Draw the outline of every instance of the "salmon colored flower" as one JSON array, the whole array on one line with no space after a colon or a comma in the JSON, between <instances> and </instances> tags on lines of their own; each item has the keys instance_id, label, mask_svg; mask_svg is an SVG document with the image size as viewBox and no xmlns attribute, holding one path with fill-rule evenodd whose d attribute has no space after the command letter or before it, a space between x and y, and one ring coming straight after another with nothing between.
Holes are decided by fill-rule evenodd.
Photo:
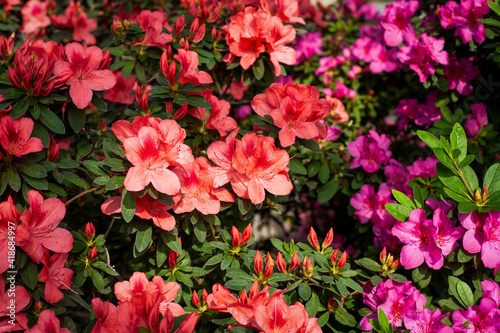
<instances>
[{"instance_id":1,"label":"salmon colored flower","mask_svg":"<svg viewBox=\"0 0 500 333\"><path fill-rule=\"evenodd\" d=\"M149 10L143 10L133 19L131 23L139 23L141 29L145 30L145 36L142 41L138 41L137 44L145 46L149 46L156 47L165 48L167 43L173 42L173 37L169 34L163 32L163 27L168 25L166 13L160 11L156 11L152 12Z\"/></svg>"},{"instance_id":2,"label":"salmon colored flower","mask_svg":"<svg viewBox=\"0 0 500 333\"><path fill-rule=\"evenodd\" d=\"M114 102L117 102L123 104L130 104L134 102L134 95L131 93L136 83L136 78L132 77L123 78L120 71L116 70L114 73L116 77L116 84L110 89L105 92L103 96L104 99Z\"/></svg>"},{"instance_id":3,"label":"salmon colored flower","mask_svg":"<svg viewBox=\"0 0 500 333\"><path fill-rule=\"evenodd\" d=\"M36 325L29 329L24 332L27 333L45 333L49 332L54 333L72 333L69 329L60 327L60 321L55 315L54 311L50 310L44 310L39 316Z\"/></svg>"},{"instance_id":4,"label":"salmon colored flower","mask_svg":"<svg viewBox=\"0 0 500 333\"><path fill-rule=\"evenodd\" d=\"M226 188L214 188L213 181L215 174L211 172L211 166L207 158L201 157L197 157L190 166L184 169L178 168L173 171L178 176L181 183L181 190L183 197L174 208L174 212L178 214L197 210L204 215L217 214L220 210L220 202L234 202L234 197Z\"/></svg>"},{"instance_id":5,"label":"salmon colored flower","mask_svg":"<svg viewBox=\"0 0 500 333\"><path fill-rule=\"evenodd\" d=\"M183 49L178 49L178 54L175 55L174 58L179 61L181 69L180 77L179 77L178 81L181 85L189 83L193 83L199 85L212 83L213 81L212 77L206 72L197 70L199 62L198 55L195 51L187 51Z\"/></svg>"},{"instance_id":6,"label":"salmon colored flower","mask_svg":"<svg viewBox=\"0 0 500 333\"><path fill-rule=\"evenodd\" d=\"M303 84L287 83L284 85L280 83L274 83L266 90L266 94L260 94L255 97L251 103L252 107L259 116L263 117L268 114L273 118L274 124L281 129L279 133L280 144L284 147L290 146L295 142L295 138L312 139L319 136L326 137L326 126L319 121L327 116L333 109L332 105L326 100L319 98L319 93L316 87Z\"/></svg>"},{"instance_id":7,"label":"salmon colored flower","mask_svg":"<svg viewBox=\"0 0 500 333\"><path fill-rule=\"evenodd\" d=\"M17 227L16 236L16 245L22 248L26 253L34 262L39 263L42 261L44 250L45 249L58 253L68 253L73 248L73 237L67 229L57 228L57 226L65 216L66 210L65 206L60 199L52 198L44 200L41 194L34 190L30 190L27 195L30 207L21 214L20 219L22 224Z\"/></svg>"},{"instance_id":8,"label":"salmon colored flower","mask_svg":"<svg viewBox=\"0 0 500 333\"><path fill-rule=\"evenodd\" d=\"M299 23L305 25L305 21L299 17L299 4L297 0L276 0L276 16L285 22L295 23Z\"/></svg>"},{"instance_id":9,"label":"salmon colored flower","mask_svg":"<svg viewBox=\"0 0 500 333\"><path fill-rule=\"evenodd\" d=\"M88 44L96 44L96 38L92 33L97 27L97 21L93 18L88 18L87 14L81 5L81 1L75 2L71 0L63 15L53 15L52 20L55 27L73 29L73 41L78 42L84 42Z\"/></svg>"},{"instance_id":10,"label":"salmon colored flower","mask_svg":"<svg viewBox=\"0 0 500 333\"><path fill-rule=\"evenodd\" d=\"M293 187L287 172L288 170L289 157L287 151L276 148L272 138L252 133L248 133L244 135L241 141L235 138L236 134L234 132L226 138L226 142L214 142L207 150L208 157L218 166L213 169L216 174L214 181L214 186L219 187L230 181L234 191L239 197L251 200L253 204L258 204L264 201L266 190L271 193L277 195L286 195L290 193Z\"/></svg>"},{"instance_id":11,"label":"salmon colored flower","mask_svg":"<svg viewBox=\"0 0 500 333\"><path fill-rule=\"evenodd\" d=\"M21 312L30 302L30 296L24 287L17 285L12 289L5 290L5 283L3 277L0 281L0 331L5 332L25 331L28 327L27 315ZM12 303L16 305L12 313ZM7 260L7 253L5 256ZM8 330L2 330L6 328Z\"/></svg>"},{"instance_id":12,"label":"salmon colored flower","mask_svg":"<svg viewBox=\"0 0 500 333\"><path fill-rule=\"evenodd\" d=\"M116 83L116 77L112 71L108 70L111 59L109 57L109 51L104 52L99 48L95 46L88 47L77 43L70 43L66 45L62 54L62 59L56 62L54 70L54 74L57 76L68 78L67 84L70 86L69 92L72 100L76 106L80 109L86 108L91 102L94 90L99 91L111 89Z\"/></svg>"},{"instance_id":13,"label":"salmon colored flower","mask_svg":"<svg viewBox=\"0 0 500 333\"><path fill-rule=\"evenodd\" d=\"M20 214L15 206L11 196L10 196L0 204L0 270L0 274L8 270L10 265L8 260L9 258L8 254L9 250L9 241L11 242L10 245L15 244L11 240L15 235L19 220ZM0 289L3 293L3 289Z\"/></svg>"},{"instance_id":14,"label":"salmon colored flower","mask_svg":"<svg viewBox=\"0 0 500 333\"><path fill-rule=\"evenodd\" d=\"M275 68L275 75L279 76L281 73L280 63L292 65L296 63L296 51L292 48L285 45L294 41L296 33L294 28L290 25L284 26L281 19L262 10L255 11L254 7L246 7L244 12L241 12L231 17L231 22L221 29L226 33L226 39L229 46L230 54L223 60L227 62L231 62L237 57L241 57L240 64L245 70L251 67L260 56L263 53L267 51Z\"/></svg>"},{"instance_id":15,"label":"salmon colored flower","mask_svg":"<svg viewBox=\"0 0 500 333\"><path fill-rule=\"evenodd\" d=\"M136 202L136 206L135 215L143 219L150 220L151 218L156 226L164 230L169 231L173 229L176 224L175 218L168 212L172 207L165 205L157 200L153 199L148 193L142 197L135 196ZM101 209L104 214L109 215L119 213L121 212L121 196L116 196L108 199L101 205ZM181 196L180 194L173 197L174 202L178 202Z\"/></svg>"},{"instance_id":16,"label":"salmon colored flower","mask_svg":"<svg viewBox=\"0 0 500 333\"><path fill-rule=\"evenodd\" d=\"M0 145L8 154L20 157L27 154L43 150L43 145L40 139L31 136L33 130L34 122L29 118L20 118L13 120L10 115L5 115L0 118Z\"/></svg>"},{"instance_id":17,"label":"salmon colored flower","mask_svg":"<svg viewBox=\"0 0 500 333\"><path fill-rule=\"evenodd\" d=\"M23 20L22 31L28 34L32 34L38 31L39 29L48 27L51 23L50 19L47 15L47 9L49 2L47 1L42 2L37 0L31 0L26 2L21 11L22 16Z\"/></svg>"},{"instance_id":18,"label":"salmon colored flower","mask_svg":"<svg viewBox=\"0 0 500 333\"><path fill-rule=\"evenodd\" d=\"M151 183L159 192L172 196L176 194L180 191L180 182L178 177L170 168L177 166L187 165L183 162L188 162L193 160L190 148L182 143L186 135L185 131L174 120L164 120L160 122L156 117L156 123L155 127L151 127L145 126L140 128L136 136L129 137L123 140L126 157L134 165L128 170L124 185L127 190L136 192L142 190Z\"/></svg>"},{"instance_id":19,"label":"salmon colored flower","mask_svg":"<svg viewBox=\"0 0 500 333\"><path fill-rule=\"evenodd\" d=\"M38 276L38 280L45 283L44 296L45 300L49 303L55 303L59 301L63 298L63 294L60 290L67 290L71 288L71 281L74 273L73 270L64 267L67 260L68 254L66 253L57 253L51 256L49 255L48 251L45 251L44 260L44 267L40 272Z\"/></svg>"}]
</instances>

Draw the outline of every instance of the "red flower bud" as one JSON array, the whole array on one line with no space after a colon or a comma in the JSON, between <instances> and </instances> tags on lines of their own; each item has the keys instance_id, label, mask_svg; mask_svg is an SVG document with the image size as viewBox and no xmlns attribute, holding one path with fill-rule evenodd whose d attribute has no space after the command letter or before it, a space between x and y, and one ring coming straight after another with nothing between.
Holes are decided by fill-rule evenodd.
<instances>
[{"instance_id":1,"label":"red flower bud","mask_svg":"<svg viewBox=\"0 0 500 333\"><path fill-rule=\"evenodd\" d=\"M400 264L400 260L398 259L396 259L393 263L393 268L396 269L398 268Z\"/></svg>"},{"instance_id":2,"label":"red flower bud","mask_svg":"<svg viewBox=\"0 0 500 333\"><path fill-rule=\"evenodd\" d=\"M347 255L346 251L344 251L341 256L338 262L338 265L336 265L340 268L343 268L346 263Z\"/></svg>"},{"instance_id":3,"label":"red flower bud","mask_svg":"<svg viewBox=\"0 0 500 333\"><path fill-rule=\"evenodd\" d=\"M282 252L278 252L276 260L276 265L279 271L283 273L286 273L286 264L281 253Z\"/></svg>"},{"instance_id":4,"label":"red flower bud","mask_svg":"<svg viewBox=\"0 0 500 333\"><path fill-rule=\"evenodd\" d=\"M217 35L217 30L215 26L212 28L211 35L215 42Z\"/></svg>"},{"instance_id":5,"label":"red flower bud","mask_svg":"<svg viewBox=\"0 0 500 333\"><path fill-rule=\"evenodd\" d=\"M178 17L175 22L174 27L174 35L177 36L181 33L185 26L185 16L183 15L179 17Z\"/></svg>"},{"instance_id":6,"label":"red flower bud","mask_svg":"<svg viewBox=\"0 0 500 333\"><path fill-rule=\"evenodd\" d=\"M47 153L48 159L50 162L54 162L57 160L59 153L60 148L55 139L49 133L49 145Z\"/></svg>"},{"instance_id":7,"label":"red flower bud","mask_svg":"<svg viewBox=\"0 0 500 333\"><path fill-rule=\"evenodd\" d=\"M200 306L200 302L197 292L193 290L192 298L192 302L195 306L195 307L199 308Z\"/></svg>"},{"instance_id":8,"label":"red flower bud","mask_svg":"<svg viewBox=\"0 0 500 333\"><path fill-rule=\"evenodd\" d=\"M269 253L270 252L267 252L266 259L266 264L265 268L264 275L265 278L269 278L271 276L274 266L274 261Z\"/></svg>"},{"instance_id":9,"label":"red flower bud","mask_svg":"<svg viewBox=\"0 0 500 333\"><path fill-rule=\"evenodd\" d=\"M191 32L192 33L197 31L198 29L199 31L200 24L200 20L197 18L195 18L191 24L190 27L189 32Z\"/></svg>"},{"instance_id":10,"label":"red flower bud","mask_svg":"<svg viewBox=\"0 0 500 333\"><path fill-rule=\"evenodd\" d=\"M240 234L237 228L233 226L232 227L231 232L232 242L232 246L235 248L239 246L240 244Z\"/></svg>"},{"instance_id":11,"label":"red flower bud","mask_svg":"<svg viewBox=\"0 0 500 333\"><path fill-rule=\"evenodd\" d=\"M256 253L254 259L254 268L255 272L260 274L262 271L263 264L263 260L261 255L259 251L256 251Z\"/></svg>"},{"instance_id":12,"label":"red flower bud","mask_svg":"<svg viewBox=\"0 0 500 333\"><path fill-rule=\"evenodd\" d=\"M175 267L177 263L177 259L179 255L179 254L172 250L170 250L168 256L168 262L170 267Z\"/></svg>"},{"instance_id":13,"label":"red flower bud","mask_svg":"<svg viewBox=\"0 0 500 333\"><path fill-rule=\"evenodd\" d=\"M327 234L323 242L322 247L324 249L326 248L332 243L334 234L333 232L333 228L331 228Z\"/></svg>"},{"instance_id":14,"label":"red flower bud","mask_svg":"<svg viewBox=\"0 0 500 333\"><path fill-rule=\"evenodd\" d=\"M338 249L337 249L334 251L333 252L331 256L331 261L334 266L337 260L338 254Z\"/></svg>"},{"instance_id":15,"label":"red flower bud","mask_svg":"<svg viewBox=\"0 0 500 333\"><path fill-rule=\"evenodd\" d=\"M328 300L327 305L328 309L332 309L334 304L334 300L332 296L330 296Z\"/></svg>"},{"instance_id":16,"label":"red flower bud","mask_svg":"<svg viewBox=\"0 0 500 333\"><path fill-rule=\"evenodd\" d=\"M298 253L294 253L294 256L293 254L292 259L289 267L289 271L291 272L295 270L299 267L299 258L297 254Z\"/></svg>"},{"instance_id":17,"label":"red flower bud","mask_svg":"<svg viewBox=\"0 0 500 333\"><path fill-rule=\"evenodd\" d=\"M43 307L43 302L41 301L38 301L34 302L34 308L36 312L37 310L37 312L41 310Z\"/></svg>"},{"instance_id":18,"label":"red flower bud","mask_svg":"<svg viewBox=\"0 0 500 333\"><path fill-rule=\"evenodd\" d=\"M92 238L95 234L95 228L91 222L88 222L85 227L84 229L84 233L87 238Z\"/></svg>"},{"instance_id":19,"label":"red flower bud","mask_svg":"<svg viewBox=\"0 0 500 333\"><path fill-rule=\"evenodd\" d=\"M241 237L240 241L240 245L246 244L250 239L252 235L252 225L251 223L247 225L247 226L244 230Z\"/></svg>"},{"instance_id":20,"label":"red flower bud","mask_svg":"<svg viewBox=\"0 0 500 333\"><path fill-rule=\"evenodd\" d=\"M202 298L204 303L208 302L207 301L208 295L208 291L207 293L206 289L203 289Z\"/></svg>"},{"instance_id":21,"label":"red flower bud","mask_svg":"<svg viewBox=\"0 0 500 333\"><path fill-rule=\"evenodd\" d=\"M194 34L193 39L193 43L198 43L203 40L203 39L205 35L206 29L205 24L202 24L199 30Z\"/></svg>"},{"instance_id":22,"label":"red flower bud","mask_svg":"<svg viewBox=\"0 0 500 333\"><path fill-rule=\"evenodd\" d=\"M173 104L172 100L168 100L166 103L166 107L165 108L167 113L168 113L172 114L173 112Z\"/></svg>"},{"instance_id":23,"label":"red flower bud","mask_svg":"<svg viewBox=\"0 0 500 333\"><path fill-rule=\"evenodd\" d=\"M88 254L88 259L91 260L95 259L97 255L97 248L95 247L93 247Z\"/></svg>"},{"instance_id":24,"label":"red flower bud","mask_svg":"<svg viewBox=\"0 0 500 333\"><path fill-rule=\"evenodd\" d=\"M314 249L318 250L320 249L317 237L317 235L313 228L311 227L308 237L308 240L311 245Z\"/></svg>"},{"instance_id":25,"label":"red flower bud","mask_svg":"<svg viewBox=\"0 0 500 333\"><path fill-rule=\"evenodd\" d=\"M176 111L172 118L175 120L181 119L187 114L188 108L188 102L186 102L183 106ZM170 103L172 103L171 100Z\"/></svg>"},{"instance_id":26,"label":"red flower bud","mask_svg":"<svg viewBox=\"0 0 500 333\"><path fill-rule=\"evenodd\" d=\"M381 263L384 264L386 260L386 258L387 252L386 247L384 247L380 254L380 257L379 258Z\"/></svg>"},{"instance_id":27,"label":"red flower bud","mask_svg":"<svg viewBox=\"0 0 500 333\"><path fill-rule=\"evenodd\" d=\"M311 259L310 259L306 256L305 256L302 261L302 266L304 273L311 274L313 273L313 267Z\"/></svg>"}]
</instances>

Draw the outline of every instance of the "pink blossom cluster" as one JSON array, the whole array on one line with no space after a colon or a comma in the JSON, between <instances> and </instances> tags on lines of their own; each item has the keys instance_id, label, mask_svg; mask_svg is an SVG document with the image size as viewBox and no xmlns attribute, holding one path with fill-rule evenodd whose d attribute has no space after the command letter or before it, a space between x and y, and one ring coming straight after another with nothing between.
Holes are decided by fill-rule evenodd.
<instances>
[{"instance_id":1,"label":"pink blossom cluster","mask_svg":"<svg viewBox=\"0 0 500 333\"><path fill-rule=\"evenodd\" d=\"M482 43L486 37L486 31L484 25L477 19L482 19L490 10L486 0L461 0L460 4L454 1L448 1L444 6L438 5L438 14L442 27L446 29L451 29L455 28L455 36L459 36L464 44L468 43L469 41L473 40L477 43Z\"/></svg>"},{"instance_id":2,"label":"pink blossom cluster","mask_svg":"<svg viewBox=\"0 0 500 333\"><path fill-rule=\"evenodd\" d=\"M354 169L360 167L362 167L366 172L371 173L375 172L380 169L381 165L386 165L393 153L389 150L390 140L385 134L378 134L375 130L370 130L368 135L359 137L354 141L350 142L347 146L347 149L353 158L349 169Z\"/></svg>"},{"instance_id":3,"label":"pink blossom cluster","mask_svg":"<svg viewBox=\"0 0 500 333\"><path fill-rule=\"evenodd\" d=\"M321 53L322 51L323 42L321 38L321 32L311 32L301 36L297 37L295 42L293 46L296 51L297 55L296 65L301 63L305 60L309 59L315 55Z\"/></svg>"},{"instance_id":4,"label":"pink blossom cluster","mask_svg":"<svg viewBox=\"0 0 500 333\"><path fill-rule=\"evenodd\" d=\"M400 118L397 123L398 130L406 130L410 121L413 121L416 125L428 128L431 124L440 120L441 118L441 109L435 106L437 99L437 93L433 92L427 96L426 104L419 104L417 99L401 99L395 110L396 115Z\"/></svg>"}]
</instances>

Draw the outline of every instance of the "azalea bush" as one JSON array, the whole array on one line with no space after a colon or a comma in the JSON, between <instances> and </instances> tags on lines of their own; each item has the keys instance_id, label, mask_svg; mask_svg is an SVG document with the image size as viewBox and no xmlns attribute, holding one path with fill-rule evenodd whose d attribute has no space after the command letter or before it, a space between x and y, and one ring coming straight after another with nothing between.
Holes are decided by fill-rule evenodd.
<instances>
[{"instance_id":1,"label":"azalea bush","mask_svg":"<svg viewBox=\"0 0 500 333\"><path fill-rule=\"evenodd\" d=\"M6 0L0 20L0 332L323 332L500 332L500 295L497 272L500 267L500 180L498 132L499 51L500 5L484 0L438 1L394 1L381 10L362 0L341 1L333 6L312 5L308 0L151 2Z\"/></svg>"}]
</instances>

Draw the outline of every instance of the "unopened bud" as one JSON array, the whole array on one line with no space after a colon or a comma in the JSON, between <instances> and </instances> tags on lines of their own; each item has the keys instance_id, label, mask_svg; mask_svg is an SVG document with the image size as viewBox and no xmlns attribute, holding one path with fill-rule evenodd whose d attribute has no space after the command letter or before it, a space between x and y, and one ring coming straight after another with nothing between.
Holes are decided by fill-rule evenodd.
<instances>
[{"instance_id":1,"label":"unopened bud","mask_svg":"<svg viewBox=\"0 0 500 333\"><path fill-rule=\"evenodd\" d=\"M293 254L292 259L289 267L289 271L291 272L296 270L299 266L299 258L296 252L295 254L294 252L294 256Z\"/></svg>"},{"instance_id":2,"label":"unopened bud","mask_svg":"<svg viewBox=\"0 0 500 333\"><path fill-rule=\"evenodd\" d=\"M335 265L337 260L338 254L338 249L337 249L334 251L333 252L331 256L331 261L333 265Z\"/></svg>"},{"instance_id":3,"label":"unopened bud","mask_svg":"<svg viewBox=\"0 0 500 333\"><path fill-rule=\"evenodd\" d=\"M208 295L208 291L207 293L206 289L203 289L202 297L203 303L206 303L207 301Z\"/></svg>"},{"instance_id":4,"label":"unopened bud","mask_svg":"<svg viewBox=\"0 0 500 333\"><path fill-rule=\"evenodd\" d=\"M477 188L475 192L474 198L476 202L481 201L482 198L479 190Z\"/></svg>"},{"instance_id":5,"label":"unopened bud","mask_svg":"<svg viewBox=\"0 0 500 333\"><path fill-rule=\"evenodd\" d=\"M95 229L94 225L90 222L88 222L85 227L84 229L84 233L87 238L92 238L95 234Z\"/></svg>"},{"instance_id":6,"label":"unopened bud","mask_svg":"<svg viewBox=\"0 0 500 333\"><path fill-rule=\"evenodd\" d=\"M384 247L380 254L379 258L381 263L384 264L386 260L386 258L387 252L386 247Z\"/></svg>"},{"instance_id":7,"label":"unopened bud","mask_svg":"<svg viewBox=\"0 0 500 333\"><path fill-rule=\"evenodd\" d=\"M177 259L179 255L179 254L172 250L170 250L168 256L168 261L169 265L171 268L175 267L177 263Z\"/></svg>"},{"instance_id":8,"label":"unopened bud","mask_svg":"<svg viewBox=\"0 0 500 333\"><path fill-rule=\"evenodd\" d=\"M185 18L183 14L182 16L178 17L175 22L174 27L174 35L177 36L181 33L185 26Z\"/></svg>"},{"instance_id":9,"label":"unopened bud","mask_svg":"<svg viewBox=\"0 0 500 333\"><path fill-rule=\"evenodd\" d=\"M240 245L240 234L237 228L233 226L232 225L231 233L232 241L232 245L234 249Z\"/></svg>"},{"instance_id":10,"label":"unopened bud","mask_svg":"<svg viewBox=\"0 0 500 333\"><path fill-rule=\"evenodd\" d=\"M318 250L320 249L317 237L317 235L313 228L311 227L308 237L308 240L311 245L314 249Z\"/></svg>"},{"instance_id":11,"label":"unopened bud","mask_svg":"<svg viewBox=\"0 0 500 333\"><path fill-rule=\"evenodd\" d=\"M343 268L345 266L347 258L347 255L346 251L344 251L341 256L338 262L338 268Z\"/></svg>"},{"instance_id":12,"label":"unopened bud","mask_svg":"<svg viewBox=\"0 0 500 333\"><path fill-rule=\"evenodd\" d=\"M265 268L264 275L265 278L269 278L271 276L274 266L274 261L271 257L269 253L267 253L266 260L266 264Z\"/></svg>"},{"instance_id":13,"label":"unopened bud","mask_svg":"<svg viewBox=\"0 0 500 333\"><path fill-rule=\"evenodd\" d=\"M193 290L192 298L192 302L195 306L195 307L199 308L200 306L200 302L197 292Z\"/></svg>"},{"instance_id":14,"label":"unopened bud","mask_svg":"<svg viewBox=\"0 0 500 333\"><path fill-rule=\"evenodd\" d=\"M97 254L97 248L95 247L93 247L88 254L88 259L91 261L96 258Z\"/></svg>"},{"instance_id":15,"label":"unopened bud","mask_svg":"<svg viewBox=\"0 0 500 333\"><path fill-rule=\"evenodd\" d=\"M487 201L488 189L485 187L483 187L483 193L482 202L486 202Z\"/></svg>"},{"instance_id":16,"label":"unopened bud","mask_svg":"<svg viewBox=\"0 0 500 333\"><path fill-rule=\"evenodd\" d=\"M39 300L40 301L35 301L34 303L34 307L35 311L40 312L43 307L43 302Z\"/></svg>"},{"instance_id":17,"label":"unopened bud","mask_svg":"<svg viewBox=\"0 0 500 333\"><path fill-rule=\"evenodd\" d=\"M286 264L281 253L282 252L278 252L276 260L276 265L279 271L283 273L286 273Z\"/></svg>"},{"instance_id":18,"label":"unopened bud","mask_svg":"<svg viewBox=\"0 0 500 333\"><path fill-rule=\"evenodd\" d=\"M331 228L327 234L323 242L322 247L324 249L328 247L333 241L333 235L334 237L333 228Z\"/></svg>"},{"instance_id":19,"label":"unopened bud","mask_svg":"<svg viewBox=\"0 0 500 333\"><path fill-rule=\"evenodd\" d=\"M256 253L254 259L254 268L255 272L259 274L262 272L263 262L262 255L261 257L260 251L256 251Z\"/></svg>"}]
</instances>

